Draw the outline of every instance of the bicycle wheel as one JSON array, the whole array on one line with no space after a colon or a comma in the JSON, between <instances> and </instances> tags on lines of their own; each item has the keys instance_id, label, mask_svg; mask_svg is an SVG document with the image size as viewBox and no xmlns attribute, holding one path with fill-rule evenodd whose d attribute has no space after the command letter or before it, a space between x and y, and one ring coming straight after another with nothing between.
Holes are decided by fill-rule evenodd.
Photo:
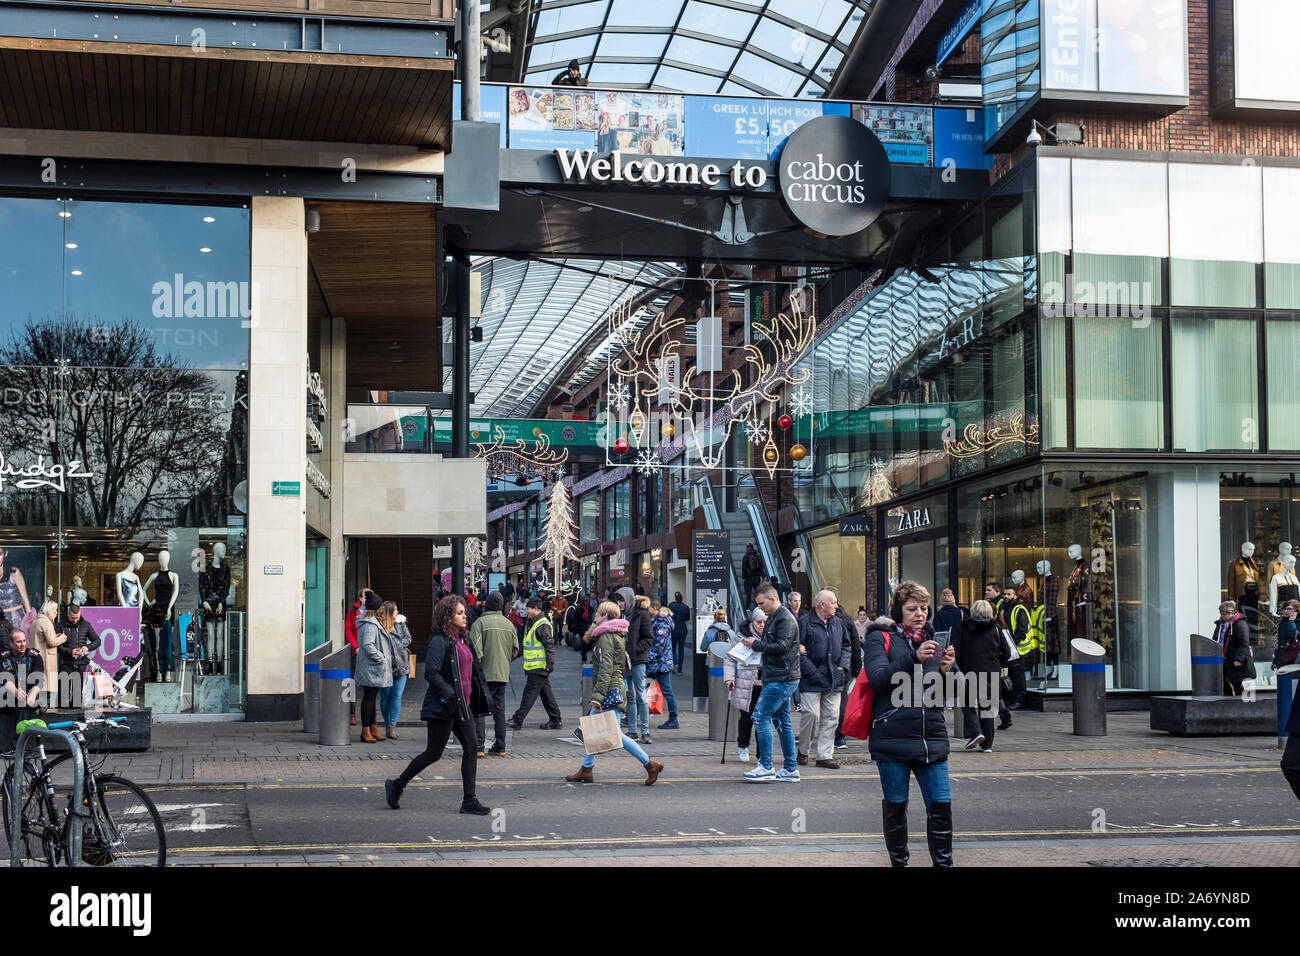
<instances>
[{"instance_id":1,"label":"bicycle wheel","mask_svg":"<svg viewBox=\"0 0 1300 956\"><path fill-rule=\"evenodd\" d=\"M57 865L61 857L61 844L58 827L53 823L53 815L34 770L30 766L25 768L23 793L22 834L20 853L22 862L43 865ZM3 814L5 838L4 856L8 857L12 832L11 809L12 776L7 771L0 793L0 810Z\"/></svg>"},{"instance_id":2,"label":"bicycle wheel","mask_svg":"<svg viewBox=\"0 0 1300 956\"><path fill-rule=\"evenodd\" d=\"M121 777L109 775L96 778L98 798L92 802L83 830L82 861L88 865L101 866L164 866L166 853L165 837L161 819L152 801L139 786Z\"/></svg>"}]
</instances>

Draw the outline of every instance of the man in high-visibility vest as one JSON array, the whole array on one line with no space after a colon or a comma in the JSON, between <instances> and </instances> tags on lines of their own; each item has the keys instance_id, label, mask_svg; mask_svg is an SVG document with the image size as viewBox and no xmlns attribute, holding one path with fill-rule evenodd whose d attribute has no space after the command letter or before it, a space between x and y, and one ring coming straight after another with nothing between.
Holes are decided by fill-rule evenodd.
<instances>
[{"instance_id":1,"label":"man in high-visibility vest","mask_svg":"<svg viewBox=\"0 0 1300 956\"><path fill-rule=\"evenodd\" d=\"M1042 659L1046 644L1045 622L1046 618L1046 606L1035 601L1031 590L1025 601L1031 605L1029 613L1029 638L1033 646L1026 666L1032 672L1036 671L1039 663Z\"/></svg>"},{"instance_id":2,"label":"man in high-visibility vest","mask_svg":"<svg viewBox=\"0 0 1300 956\"><path fill-rule=\"evenodd\" d=\"M528 621L522 648L523 667L526 683L518 708L508 724L513 731L521 730L523 722L539 695L549 719L539 728L557 730L562 727L562 716L549 682L549 676L553 669L555 641L553 627L545 609L546 603L540 596L528 599L526 610Z\"/></svg>"},{"instance_id":3,"label":"man in high-visibility vest","mask_svg":"<svg viewBox=\"0 0 1300 956\"><path fill-rule=\"evenodd\" d=\"M1012 685L1012 700L1008 705L1008 710L1023 709L1027 688L1024 669L1026 662L1026 657L1034 647L1029 628L1030 618L1029 610L1019 601L1015 588L1008 585L1003 591L1003 598L999 610L1004 627L1010 632L1020 657L1008 665L1008 672Z\"/></svg>"}]
</instances>

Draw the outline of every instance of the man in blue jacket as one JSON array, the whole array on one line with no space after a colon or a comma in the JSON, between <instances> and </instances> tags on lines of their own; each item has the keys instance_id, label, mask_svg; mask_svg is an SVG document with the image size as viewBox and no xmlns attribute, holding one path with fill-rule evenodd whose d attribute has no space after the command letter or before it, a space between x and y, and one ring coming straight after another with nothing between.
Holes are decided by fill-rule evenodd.
<instances>
[{"instance_id":1,"label":"man in blue jacket","mask_svg":"<svg viewBox=\"0 0 1300 956\"><path fill-rule=\"evenodd\" d=\"M841 694L848 681L852 644L842 622L836 615L838 601L831 590L821 590L814 596L813 612L799 619L801 708L798 747L798 765L806 765L815 734L817 757L815 766L829 769L840 769L834 758L834 746Z\"/></svg>"},{"instance_id":2,"label":"man in blue jacket","mask_svg":"<svg viewBox=\"0 0 1300 956\"><path fill-rule=\"evenodd\" d=\"M759 587L755 595L755 603L768 616L763 636L742 639L743 645L761 651L763 689L754 708L753 720L758 750L757 766L743 775L747 783L798 782L800 778L796 760L796 747L790 712L790 697L798 688L800 676L798 624L791 611L782 605L776 590L770 583ZM773 722L779 731L784 760L782 771L774 771L772 763L773 751Z\"/></svg>"}]
</instances>

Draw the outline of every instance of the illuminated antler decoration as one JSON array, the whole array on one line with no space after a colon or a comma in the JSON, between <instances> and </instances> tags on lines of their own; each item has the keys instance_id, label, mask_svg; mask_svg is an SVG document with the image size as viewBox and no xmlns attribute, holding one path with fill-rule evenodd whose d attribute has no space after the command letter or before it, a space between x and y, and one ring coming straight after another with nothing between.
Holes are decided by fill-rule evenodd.
<instances>
[{"instance_id":1,"label":"illuminated antler decoration","mask_svg":"<svg viewBox=\"0 0 1300 956\"><path fill-rule=\"evenodd\" d=\"M944 441L945 450L953 458L962 459L975 458L1000 448L1015 445L1029 446L1038 444L1039 428L1036 423L1026 424L1024 412L1014 412L1005 422L996 418L985 427L975 424L967 425L963 430L961 440L954 442Z\"/></svg>"},{"instance_id":2,"label":"illuminated antler decoration","mask_svg":"<svg viewBox=\"0 0 1300 956\"><path fill-rule=\"evenodd\" d=\"M474 443L477 450L476 457L486 459L488 475L494 477L511 474L522 475L532 475L553 479L562 472L569 455L568 448L556 450L551 447L549 436L543 432L536 441L530 443L517 438L511 445L507 445L503 429L498 425L493 428L491 443Z\"/></svg>"}]
</instances>

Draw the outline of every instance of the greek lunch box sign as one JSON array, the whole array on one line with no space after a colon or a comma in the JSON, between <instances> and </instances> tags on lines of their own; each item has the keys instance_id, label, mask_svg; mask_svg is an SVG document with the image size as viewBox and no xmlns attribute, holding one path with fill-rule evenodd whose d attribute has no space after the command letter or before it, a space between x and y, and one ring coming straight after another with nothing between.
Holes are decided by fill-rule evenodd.
<instances>
[{"instance_id":1,"label":"greek lunch box sign","mask_svg":"<svg viewBox=\"0 0 1300 956\"><path fill-rule=\"evenodd\" d=\"M793 218L814 234L827 237L842 237L856 234L871 225L883 210L890 195L891 173L889 157L876 135L860 122L846 116L828 115L813 120L796 129L786 142L776 163L778 184L787 209Z\"/></svg>"}]
</instances>

